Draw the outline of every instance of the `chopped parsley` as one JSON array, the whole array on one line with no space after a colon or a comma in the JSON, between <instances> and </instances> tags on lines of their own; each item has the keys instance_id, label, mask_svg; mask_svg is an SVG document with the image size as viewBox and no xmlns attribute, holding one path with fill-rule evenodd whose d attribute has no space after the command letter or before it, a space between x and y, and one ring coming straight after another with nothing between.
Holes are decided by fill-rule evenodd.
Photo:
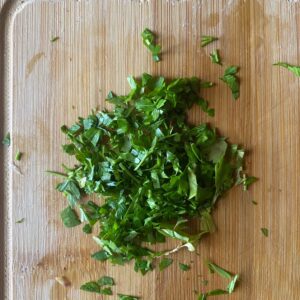
<instances>
[{"instance_id":1,"label":"chopped parsley","mask_svg":"<svg viewBox=\"0 0 300 300\"><path fill-rule=\"evenodd\" d=\"M161 46L155 44L155 37L154 33L147 28L145 28L141 35L144 45L149 49L152 54L153 61L157 62L160 61Z\"/></svg>"},{"instance_id":2,"label":"chopped parsley","mask_svg":"<svg viewBox=\"0 0 300 300\"><path fill-rule=\"evenodd\" d=\"M209 44L217 40L218 40L218 38L213 36L208 36L205 35L201 36L201 47L204 47Z\"/></svg>"},{"instance_id":3,"label":"chopped parsley","mask_svg":"<svg viewBox=\"0 0 300 300\"><path fill-rule=\"evenodd\" d=\"M102 261L109 259L113 264L122 264L134 260L134 269L144 274L153 269L153 260L183 248L193 251L203 235L214 232L215 226L211 214L218 199L235 184L242 184L244 150L235 145L229 144L225 138L218 135L215 129L206 124L192 125L186 122L187 112L193 105L199 105L203 111L209 114L208 104L203 105L203 100L200 95L202 83L198 78L177 78L168 82L162 77L154 77L146 73L139 79L127 78L131 89L128 95L120 96L110 92L106 100L115 106L112 111L97 111L85 118L80 118L72 127L62 126L63 133L67 136L69 143L63 146L63 151L77 159L76 165L72 167L64 167L65 173L51 172L64 180L56 186L66 197L70 205L60 214L65 225L70 228L85 222L84 232L89 233L96 224L100 230L93 238L102 249L91 256L95 259ZM166 249L162 251L155 251L145 246L145 242L152 244L164 242L167 237L178 241L178 246L173 249ZM201 228L197 234L190 234L186 229L186 222L196 217L200 218ZM94 194L104 197L103 201L83 201L82 196ZM172 260L164 258L159 269L164 269ZM80 220L75 211L80 210Z\"/></svg>"},{"instance_id":4,"label":"chopped parsley","mask_svg":"<svg viewBox=\"0 0 300 300\"><path fill-rule=\"evenodd\" d=\"M2 141L2 144L6 146L10 146L11 140L9 131L5 136Z\"/></svg>"},{"instance_id":5,"label":"chopped parsley","mask_svg":"<svg viewBox=\"0 0 300 300\"><path fill-rule=\"evenodd\" d=\"M210 54L210 58L212 62L213 63L217 64L222 65L221 60L219 53L219 51L217 48L216 50L212 50L214 51Z\"/></svg>"},{"instance_id":6,"label":"chopped parsley","mask_svg":"<svg viewBox=\"0 0 300 300\"><path fill-rule=\"evenodd\" d=\"M227 84L230 89L232 93L233 98L236 100L239 98L240 94L240 88L239 79L236 75L238 71L238 67L236 66L229 66L225 71L223 77L220 77L221 80Z\"/></svg>"},{"instance_id":7,"label":"chopped parsley","mask_svg":"<svg viewBox=\"0 0 300 300\"><path fill-rule=\"evenodd\" d=\"M268 237L269 235L269 230L266 228L261 228L261 231L265 237Z\"/></svg>"},{"instance_id":8,"label":"chopped parsley","mask_svg":"<svg viewBox=\"0 0 300 300\"><path fill-rule=\"evenodd\" d=\"M278 66L280 66L285 68L292 72L298 77L300 77L300 66L297 66L293 65L283 62L276 62L278 63L274 63L273 65Z\"/></svg>"},{"instance_id":9,"label":"chopped parsley","mask_svg":"<svg viewBox=\"0 0 300 300\"><path fill-rule=\"evenodd\" d=\"M190 265L182 263L179 263L179 268L183 271L189 271L191 267L190 266Z\"/></svg>"}]
</instances>

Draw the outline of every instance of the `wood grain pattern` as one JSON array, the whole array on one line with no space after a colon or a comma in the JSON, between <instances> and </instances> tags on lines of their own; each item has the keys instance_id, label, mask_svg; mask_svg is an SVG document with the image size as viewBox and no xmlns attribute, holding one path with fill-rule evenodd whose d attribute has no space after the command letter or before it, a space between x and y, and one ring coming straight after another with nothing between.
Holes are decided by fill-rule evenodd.
<instances>
[{"instance_id":1,"label":"wood grain pattern","mask_svg":"<svg viewBox=\"0 0 300 300\"><path fill-rule=\"evenodd\" d=\"M11 132L13 137L12 156L18 149L25 154L17 164L23 175L12 169L11 200L13 204L12 221L13 250L12 255L13 299L85 300L102 298L79 290L80 283L105 275L114 277L117 284L113 291L141 296L146 300L188 300L197 299L194 291L227 286L224 280L209 274L203 262L209 258L230 270L241 273L241 285L229 299L273 300L300 299L300 192L299 188L300 154L299 132L300 128L299 79L286 70L271 66L276 61L287 61L293 64L300 64L300 3L281 0L226 0L168 1L92 0L88 1L38 2L28 5L15 20L13 43L13 116ZM44 174L47 169L59 169L62 162L69 161L59 147L65 140L60 131L61 124L72 124L78 116L86 116L94 107L105 108L104 97L110 89L121 94L128 90L126 80L129 74L138 76L144 71L169 77L180 76L195 76L218 82L218 86L203 93L217 111L214 119L206 118L196 107L190 114L191 123L209 122L219 128L221 133L248 149L247 170L261 179L247 193L236 187L220 200L215 215L218 231L201 242L196 254L183 251L174 255L175 264L163 272L155 271L143 277L133 271L132 265L121 267L98 263L90 259L90 254L98 249L94 242L78 228L69 230L64 228L58 214L67 203L54 188L58 180ZM230 93L224 84L217 79L225 69L210 62L209 54L215 47L219 48L225 66L233 64L240 65L241 97L237 102L232 101ZM157 32L164 52L161 63L153 63L150 55L141 42L140 33L146 26ZM203 49L199 47L201 33L220 37L219 41ZM55 276L66 276L71 282L71 286L66 288L54 281ZM184 273L179 270L177 262L192 263L191 271ZM268 227L271 235L266 239L260 232L261 227ZM49 42L54 35L61 37L56 43ZM210 280L207 288L200 282L204 279ZM21 225L14 222L24 217L25 221ZM255 207L250 200L258 201Z\"/></svg>"}]
</instances>

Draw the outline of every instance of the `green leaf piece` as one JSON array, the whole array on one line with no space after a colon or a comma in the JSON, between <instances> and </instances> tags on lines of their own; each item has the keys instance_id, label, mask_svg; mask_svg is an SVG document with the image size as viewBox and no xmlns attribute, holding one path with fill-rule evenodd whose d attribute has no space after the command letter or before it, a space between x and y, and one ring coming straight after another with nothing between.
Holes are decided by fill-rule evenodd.
<instances>
[{"instance_id":1,"label":"green leaf piece","mask_svg":"<svg viewBox=\"0 0 300 300\"><path fill-rule=\"evenodd\" d=\"M214 51L210 54L210 58L212 62L212 63L222 65L221 60L219 53L219 51L217 48L216 50L212 50Z\"/></svg>"},{"instance_id":2,"label":"green leaf piece","mask_svg":"<svg viewBox=\"0 0 300 300\"><path fill-rule=\"evenodd\" d=\"M218 38L213 36L210 36L205 35L201 36L201 47L204 47L213 42L217 40L218 40Z\"/></svg>"},{"instance_id":3,"label":"green leaf piece","mask_svg":"<svg viewBox=\"0 0 300 300\"><path fill-rule=\"evenodd\" d=\"M239 98L240 94L240 86L239 79L236 75L236 74L238 71L238 67L236 66L229 66L225 71L223 77L220 77L221 80L227 84L231 91L233 96L234 100L237 100Z\"/></svg>"},{"instance_id":4,"label":"green leaf piece","mask_svg":"<svg viewBox=\"0 0 300 300\"><path fill-rule=\"evenodd\" d=\"M74 227L81 224L81 223L74 209L73 209L69 206L63 210L60 215L63 223L66 227Z\"/></svg>"},{"instance_id":5,"label":"green leaf piece","mask_svg":"<svg viewBox=\"0 0 300 300\"><path fill-rule=\"evenodd\" d=\"M261 228L261 231L265 237L268 237L269 235L269 230L266 228Z\"/></svg>"},{"instance_id":6,"label":"green leaf piece","mask_svg":"<svg viewBox=\"0 0 300 300\"><path fill-rule=\"evenodd\" d=\"M8 132L5 136L2 141L2 144L6 146L10 146L11 142L10 133Z\"/></svg>"},{"instance_id":7,"label":"green leaf piece","mask_svg":"<svg viewBox=\"0 0 300 300\"><path fill-rule=\"evenodd\" d=\"M141 298L134 296L126 295L122 294L118 294L118 296L119 300L138 300Z\"/></svg>"},{"instance_id":8,"label":"green leaf piece","mask_svg":"<svg viewBox=\"0 0 300 300\"><path fill-rule=\"evenodd\" d=\"M190 266L190 265L182 263L179 263L179 268L183 271L189 271L191 267Z\"/></svg>"},{"instance_id":9,"label":"green leaf piece","mask_svg":"<svg viewBox=\"0 0 300 300\"><path fill-rule=\"evenodd\" d=\"M155 36L153 32L147 28L145 28L141 35L143 40L144 45L147 47L152 54L153 61L157 62L160 61L161 46L155 44Z\"/></svg>"},{"instance_id":10,"label":"green leaf piece","mask_svg":"<svg viewBox=\"0 0 300 300\"><path fill-rule=\"evenodd\" d=\"M168 258L164 258L160 261L159 266L160 271L162 271L167 268L173 263L173 259Z\"/></svg>"},{"instance_id":11,"label":"green leaf piece","mask_svg":"<svg viewBox=\"0 0 300 300\"><path fill-rule=\"evenodd\" d=\"M297 66L293 65L283 62L279 62L272 64L275 66L280 66L285 68L292 72L292 73L298 77L300 77L300 66Z\"/></svg>"},{"instance_id":12,"label":"green leaf piece","mask_svg":"<svg viewBox=\"0 0 300 300\"><path fill-rule=\"evenodd\" d=\"M215 264L210 261L207 261L207 265L209 269L211 272L212 273L216 273L220 276L227 279L231 279L233 275L228 271L227 271L219 266Z\"/></svg>"},{"instance_id":13,"label":"green leaf piece","mask_svg":"<svg viewBox=\"0 0 300 300\"><path fill-rule=\"evenodd\" d=\"M107 276L103 276L96 282L101 286L107 286L105 285L111 286L115 285L114 280L112 277Z\"/></svg>"},{"instance_id":14,"label":"green leaf piece","mask_svg":"<svg viewBox=\"0 0 300 300\"><path fill-rule=\"evenodd\" d=\"M19 151L18 150L15 156L15 160L18 161L20 161L23 154L24 153L22 153Z\"/></svg>"}]
</instances>

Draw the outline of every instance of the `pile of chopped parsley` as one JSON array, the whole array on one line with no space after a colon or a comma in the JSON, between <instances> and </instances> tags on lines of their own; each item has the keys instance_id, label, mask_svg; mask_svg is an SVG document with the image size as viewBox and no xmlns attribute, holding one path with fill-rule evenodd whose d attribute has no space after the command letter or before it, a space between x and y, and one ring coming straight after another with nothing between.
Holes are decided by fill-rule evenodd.
<instances>
[{"instance_id":1,"label":"pile of chopped parsley","mask_svg":"<svg viewBox=\"0 0 300 300\"><path fill-rule=\"evenodd\" d=\"M135 260L135 271L140 271L144 274L152 268L152 261L157 257L168 254L172 249L159 252L153 250L151 245L164 242L166 238L173 238L179 242L175 250L185 247L192 252L202 236L214 230L214 223L211 215L218 199L235 184L247 184L248 180L243 173L244 150L233 144L229 144L225 138L218 135L217 130L206 124L191 125L187 121L187 114L193 105L198 105L207 113L212 112L207 103L200 95L201 86L208 86L197 78L178 78L168 82L162 77L154 77L148 74L143 74L140 79L128 78L131 89L128 95L118 96L110 92L106 100L115 106L112 111L96 111L86 118L79 118L78 122L70 127L63 126L62 130L70 142L62 147L66 153L76 158L77 163L73 168L65 167L64 181L58 184L57 189L67 197L70 205L60 214L66 227L72 227L84 223L83 231L87 233L94 233L94 239L102 249L92 256L99 260L109 260L116 265ZM189 222L194 219L199 219L199 229L191 234ZM82 196L94 194L99 195L99 201L93 202Z\"/></svg>"}]
</instances>

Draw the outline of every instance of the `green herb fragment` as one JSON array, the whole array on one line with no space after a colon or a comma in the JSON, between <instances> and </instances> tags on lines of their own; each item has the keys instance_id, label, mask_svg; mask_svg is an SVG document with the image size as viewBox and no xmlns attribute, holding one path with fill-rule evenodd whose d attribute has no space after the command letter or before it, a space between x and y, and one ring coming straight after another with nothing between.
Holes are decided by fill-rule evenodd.
<instances>
[{"instance_id":1,"label":"green herb fragment","mask_svg":"<svg viewBox=\"0 0 300 300\"><path fill-rule=\"evenodd\" d=\"M209 112L208 106L204 105L200 93L203 82L198 78L178 78L168 81L161 77L155 77L145 73L139 78L128 77L128 81L131 89L128 94L120 96L110 92L106 100L113 105L112 111L94 111L85 118L81 118L72 126L62 126L62 130L69 142L62 147L64 152L76 159L76 163L72 168L63 166L65 174L54 172L54 175L62 176L62 182L57 185L57 190L63 193L69 202L68 213L72 216L64 219L73 220L66 223L73 226L81 223L72 207L77 207L80 212L80 220L95 229L101 228L92 238L102 248L91 256L100 261L108 260L114 264L122 265L134 260L134 270L145 274L152 269L153 260L184 248L190 251L194 251L201 238L215 229L212 214L218 199L235 184L242 184L242 179L240 175L243 171L244 150L235 145L230 145L225 138L218 135L217 130L206 124L191 125L186 121L189 110L200 101L203 111ZM146 246L165 242L166 238L174 239L179 242L175 248L155 251ZM201 218L201 230L193 234L189 233L187 223L194 218ZM102 201L87 201L84 196L102 197Z\"/></svg>"},{"instance_id":2,"label":"green herb fragment","mask_svg":"<svg viewBox=\"0 0 300 300\"><path fill-rule=\"evenodd\" d=\"M201 36L201 47L205 47L207 45L219 39L217 37L209 36L203 35L205 36Z\"/></svg>"},{"instance_id":3,"label":"green herb fragment","mask_svg":"<svg viewBox=\"0 0 300 300\"><path fill-rule=\"evenodd\" d=\"M237 273L232 279L228 285L227 288L228 293L231 294L234 290L237 282L239 278L239 276Z\"/></svg>"},{"instance_id":4,"label":"green herb fragment","mask_svg":"<svg viewBox=\"0 0 300 300\"><path fill-rule=\"evenodd\" d=\"M102 276L97 282L100 286L103 286L107 285L111 286L115 285L114 280L112 277L106 276Z\"/></svg>"},{"instance_id":5,"label":"green herb fragment","mask_svg":"<svg viewBox=\"0 0 300 300\"><path fill-rule=\"evenodd\" d=\"M277 62L272 65L284 67L285 68L292 72L298 77L300 77L300 66L297 66L293 65L283 62Z\"/></svg>"},{"instance_id":6,"label":"green herb fragment","mask_svg":"<svg viewBox=\"0 0 300 300\"><path fill-rule=\"evenodd\" d=\"M200 282L205 286L209 285L208 284L208 280L204 279Z\"/></svg>"},{"instance_id":7,"label":"green herb fragment","mask_svg":"<svg viewBox=\"0 0 300 300\"><path fill-rule=\"evenodd\" d=\"M53 37L50 41L53 43L59 40L61 38L58 36L54 36L56 37Z\"/></svg>"},{"instance_id":8,"label":"green herb fragment","mask_svg":"<svg viewBox=\"0 0 300 300\"><path fill-rule=\"evenodd\" d=\"M219 289L214 289L216 290L212 290L208 292L207 291L207 296L212 296L221 295L228 294L229 292L225 290Z\"/></svg>"},{"instance_id":9,"label":"green herb fragment","mask_svg":"<svg viewBox=\"0 0 300 300\"><path fill-rule=\"evenodd\" d=\"M236 74L238 71L238 67L236 66L229 66L225 71L223 77L220 77L220 79L228 85L231 90L233 98L236 100L239 98L240 94L240 86L239 79L236 75Z\"/></svg>"},{"instance_id":10,"label":"green herb fragment","mask_svg":"<svg viewBox=\"0 0 300 300\"><path fill-rule=\"evenodd\" d=\"M74 209L73 209L69 206L63 210L60 214L63 224L67 227L74 227L81 224L81 223Z\"/></svg>"},{"instance_id":11,"label":"green herb fragment","mask_svg":"<svg viewBox=\"0 0 300 300\"><path fill-rule=\"evenodd\" d=\"M265 237L268 237L269 235L269 230L266 228L261 228L261 231Z\"/></svg>"},{"instance_id":12,"label":"green herb fragment","mask_svg":"<svg viewBox=\"0 0 300 300\"><path fill-rule=\"evenodd\" d=\"M211 273L216 273L220 276L227 279L230 279L230 281L226 289L227 290L221 289L217 289L207 292L207 296L221 295L224 294L231 294L235 289L239 276L238 274L233 275L233 274L217 265L209 261L207 261L207 265Z\"/></svg>"},{"instance_id":13,"label":"green herb fragment","mask_svg":"<svg viewBox=\"0 0 300 300\"><path fill-rule=\"evenodd\" d=\"M111 288L109 287L102 287L105 285L113 285L114 283L112 278L110 279L104 279L102 278L106 278L106 276L105 276L101 278L100 278L98 282L92 281L84 284L79 288L82 290L99 294L107 295L111 295L113 294ZM104 282L109 282L109 283L113 282L113 284L102 284L101 281ZM107 277L107 278L111 278L109 277ZM111 280L112 279L112 282Z\"/></svg>"},{"instance_id":14,"label":"green herb fragment","mask_svg":"<svg viewBox=\"0 0 300 300\"><path fill-rule=\"evenodd\" d=\"M118 294L119 300L138 300L141 298L134 296L132 296L128 295Z\"/></svg>"},{"instance_id":15,"label":"green herb fragment","mask_svg":"<svg viewBox=\"0 0 300 300\"><path fill-rule=\"evenodd\" d=\"M92 282L88 282L82 285L81 285L80 289L84 291L92 292L97 293L101 293L101 289L100 285L96 282L90 281Z\"/></svg>"},{"instance_id":16,"label":"green herb fragment","mask_svg":"<svg viewBox=\"0 0 300 300\"><path fill-rule=\"evenodd\" d=\"M23 223L25 220L25 218L22 218L14 223L18 224Z\"/></svg>"},{"instance_id":17,"label":"green herb fragment","mask_svg":"<svg viewBox=\"0 0 300 300\"><path fill-rule=\"evenodd\" d=\"M89 224L85 224L82 229L83 232L87 234L93 233L92 232L92 226Z\"/></svg>"},{"instance_id":18,"label":"green herb fragment","mask_svg":"<svg viewBox=\"0 0 300 300\"><path fill-rule=\"evenodd\" d=\"M149 49L152 54L152 57L155 62L161 61L159 56L161 52L161 46L155 44L155 37L154 33L147 28L141 34L143 41L144 45Z\"/></svg>"},{"instance_id":19,"label":"green herb fragment","mask_svg":"<svg viewBox=\"0 0 300 300\"><path fill-rule=\"evenodd\" d=\"M245 174L242 180L243 190L246 191L247 191L249 186L258 180L259 179L253 176L249 176L248 178Z\"/></svg>"},{"instance_id":20,"label":"green herb fragment","mask_svg":"<svg viewBox=\"0 0 300 300\"><path fill-rule=\"evenodd\" d=\"M182 271L186 271L190 270L191 267L189 267L191 266L183 263L179 263L179 266Z\"/></svg>"},{"instance_id":21,"label":"green herb fragment","mask_svg":"<svg viewBox=\"0 0 300 300\"><path fill-rule=\"evenodd\" d=\"M222 277L226 278L227 279L231 279L233 275L229 272L215 264L210 261L208 261L206 262L209 269L211 273L216 273Z\"/></svg>"},{"instance_id":22,"label":"green herb fragment","mask_svg":"<svg viewBox=\"0 0 300 300\"><path fill-rule=\"evenodd\" d=\"M159 268L161 272L162 271L167 268L173 263L173 259L167 258L163 258L159 264Z\"/></svg>"},{"instance_id":23,"label":"green herb fragment","mask_svg":"<svg viewBox=\"0 0 300 300\"><path fill-rule=\"evenodd\" d=\"M210 58L212 62L213 63L217 64L222 65L219 53L219 51L217 48L216 50L212 50L214 51L210 54Z\"/></svg>"},{"instance_id":24,"label":"green herb fragment","mask_svg":"<svg viewBox=\"0 0 300 300\"><path fill-rule=\"evenodd\" d=\"M10 137L10 133L8 132L5 136L3 140L2 139L2 144L6 146L10 146L11 141Z\"/></svg>"},{"instance_id":25,"label":"green herb fragment","mask_svg":"<svg viewBox=\"0 0 300 300\"><path fill-rule=\"evenodd\" d=\"M23 154L24 153L22 153L19 151L18 151L15 156L15 160L18 161L20 161Z\"/></svg>"},{"instance_id":26,"label":"green herb fragment","mask_svg":"<svg viewBox=\"0 0 300 300\"><path fill-rule=\"evenodd\" d=\"M152 265L150 260L140 259L136 259L135 266L134 264L134 269L137 273L139 271L143 274L141 275L145 275L145 274L153 269L152 266Z\"/></svg>"},{"instance_id":27,"label":"green herb fragment","mask_svg":"<svg viewBox=\"0 0 300 300\"><path fill-rule=\"evenodd\" d=\"M207 113L207 115L213 117L215 114L215 110L210 108L208 108L208 102L202 98L199 98L197 104L199 105L203 112Z\"/></svg>"},{"instance_id":28,"label":"green herb fragment","mask_svg":"<svg viewBox=\"0 0 300 300\"><path fill-rule=\"evenodd\" d=\"M203 294L199 295L198 300L206 300L207 298L207 294L205 293L201 293Z\"/></svg>"},{"instance_id":29,"label":"green herb fragment","mask_svg":"<svg viewBox=\"0 0 300 300\"><path fill-rule=\"evenodd\" d=\"M207 81L209 82L204 81L200 83L200 88L210 88L216 85L214 84L216 83L211 82Z\"/></svg>"},{"instance_id":30,"label":"green herb fragment","mask_svg":"<svg viewBox=\"0 0 300 300\"><path fill-rule=\"evenodd\" d=\"M100 251L99 251L91 255L92 258L100 261L104 261L108 259L109 258L109 254L106 251L102 250Z\"/></svg>"},{"instance_id":31,"label":"green herb fragment","mask_svg":"<svg viewBox=\"0 0 300 300\"><path fill-rule=\"evenodd\" d=\"M259 204L255 201L253 200L252 200L252 203L255 205Z\"/></svg>"}]
</instances>

